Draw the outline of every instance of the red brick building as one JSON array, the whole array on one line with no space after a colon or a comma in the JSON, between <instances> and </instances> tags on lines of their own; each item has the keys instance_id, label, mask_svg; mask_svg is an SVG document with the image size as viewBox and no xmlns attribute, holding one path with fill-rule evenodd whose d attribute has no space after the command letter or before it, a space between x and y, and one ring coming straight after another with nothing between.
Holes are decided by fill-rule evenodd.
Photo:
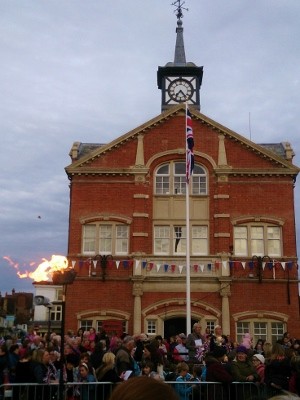
<instances>
[{"instance_id":1,"label":"red brick building","mask_svg":"<svg viewBox=\"0 0 300 400\"><path fill-rule=\"evenodd\" d=\"M239 340L244 332L250 331L254 337L275 340L288 330L292 335L300 337L294 202L294 183L299 170L292 162L294 154L289 143L257 144L223 126L200 113L200 89L203 69L185 61L181 16L178 12L177 31L174 62L158 69L158 86L162 93L162 114L106 144L74 143L70 152L72 162L66 169L70 182L70 207L68 260L78 273L75 282L67 287L65 328L77 330L79 326L122 330L132 334L141 332L166 336L186 330L186 245L189 236L191 319L211 328L220 323L224 332ZM190 183L186 186L186 114L185 101L189 105L193 126L195 167ZM189 191L189 214L188 225L186 219L186 187Z\"/></svg>"}]
</instances>

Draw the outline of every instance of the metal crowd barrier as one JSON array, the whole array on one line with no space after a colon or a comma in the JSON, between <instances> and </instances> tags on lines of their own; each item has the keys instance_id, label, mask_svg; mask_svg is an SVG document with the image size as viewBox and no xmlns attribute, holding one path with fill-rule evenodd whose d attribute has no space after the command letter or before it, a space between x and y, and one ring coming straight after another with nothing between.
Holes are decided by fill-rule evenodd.
<instances>
[{"instance_id":1,"label":"metal crowd barrier","mask_svg":"<svg viewBox=\"0 0 300 400\"><path fill-rule=\"evenodd\" d=\"M180 398L188 400L267 400L281 392L277 390L267 389L266 385L249 382L234 382L230 384L224 384L217 382L179 382L171 381L166 383L172 386L177 393L181 395Z\"/></svg>"},{"instance_id":2,"label":"metal crowd barrier","mask_svg":"<svg viewBox=\"0 0 300 400\"><path fill-rule=\"evenodd\" d=\"M59 383L43 384L28 383L24 384L8 384L0 386L0 400L108 400L111 394L115 384L108 382L95 382L89 383L76 382L72 383L65 383L62 387Z\"/></svg>"},{"instance_id":3,"label":"metal crowd barrier","mask_svg":"<svg viewBox=\"0 0 300 400\"><path fill-rule=\"evenodd\" d=\"M78 383L66 383L61 386L57 383L49 384L35 384L31 383L23 384L8 384L0 386L0 400L108 400L116 384L108 382ZM235 382L228 385L216 382L185 382L167 381L165 383L173 387L176 392L181 394L181 399L192 400L267 400L278 393L278 391L267 390L266 386L248 382Z\"/></svg>"}]
</instances>

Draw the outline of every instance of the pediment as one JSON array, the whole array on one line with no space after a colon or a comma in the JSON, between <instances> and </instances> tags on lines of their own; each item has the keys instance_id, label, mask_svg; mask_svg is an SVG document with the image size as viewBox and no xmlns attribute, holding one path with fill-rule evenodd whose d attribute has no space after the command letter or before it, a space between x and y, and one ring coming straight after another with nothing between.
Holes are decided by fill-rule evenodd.
<instances>
[{"instance_id":1,"label":"pediment","mask_svg":"<svg viewBox=\"0 0 300 400\"><path fill-rule=\"evenodd\" d=\"M170 109L163 112L154 118L141 125L108 143L104 144L78 143L74 143L70 153L73 162L65 168L68 175L70 175L86 171L90 169L97 159L126 147L132 140L137 140L138 136L150 134L152 130L178 115L185 115L185 104L180 104ZM286 174L293 174L297 175L300 169L292 164L293 151L290 146L289 152L283 147L289 143L280 143L259 145L213 120L196 110L191 108L190 110L194 124L200 123L206 125L212 131L219 135L220 134L241 146L248 151L253 152L258 156L266 160L271 161L277 168L286 170ZM118 165L117 167L109 167L111 173L130 173L130 168ZM286 154L290 154L290 159L287 159Z\"/></svg>"}]
</instances>

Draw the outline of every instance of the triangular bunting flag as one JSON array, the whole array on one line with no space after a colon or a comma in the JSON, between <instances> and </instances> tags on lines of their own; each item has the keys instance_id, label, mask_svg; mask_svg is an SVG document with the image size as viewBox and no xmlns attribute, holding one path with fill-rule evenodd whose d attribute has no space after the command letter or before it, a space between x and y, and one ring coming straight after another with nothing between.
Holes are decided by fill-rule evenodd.
<instances>
[{"instance_id":1,"label":"triangular bunting flag","mask_svg":"<svg viewBox=\"0 0 300 400\"><path fill-rule=\"evenodd\" d=\"M97 265L97 260L93 260L93 265L95 269Z\"/></svg>"},{"instance_id":2,"label":"triangular bunting flag","mask_svg":"<svg viewBox=\"0 0 300 400\"><path fill-rule=\"evenodd\" d=\"M120 262L120 261L116 261L116 266L118 270Z\"/></svg>"},{"instance_id":3,"label":"triangular bunting flag","mask_svg":"<svg viewBox=\"0 0 300 400\"><path fill-rule=\"evenodd\" d=\"M246 262L241 262L243 268L245 271L246 266Z\"/></svg>"},{"instance_id":4,"label":"triangular bunting flag","mask_svg":"<svg viewBox=\"0 0 300 400\"><path fill-rule=\"evenodd\" d=\"M203 274L205 266L204 264L200 264L200 268Z\"/></svg>"},{"instance_id":5,"label":"triangular bunting flag","mask_svg":"<svg viewBox=\"0 0 300 400\"><path fill-rule=\"evenodd\" d=\"M164 268L165 272L167 272L169 267L169 265L168 264L164 264Z\"/></svg>"},{"instance_id":6,"label":"triangular bunting flag","mask_svg":"<svg viewBox=\"0 0 300 400\"><path fill-rule=\"evenodd\" d=\"M226 261L222 261L222 267L225 269L227 269L227 261L225 260Z\"/></svg>"},{"instance_id":7,"label":"triangular bunting flag","mask_svg":"<svg viewBox=\"0 0 300 400\"><path fill-rule=\"evenodd\" d=\"M124 260L122 261L123 265L124 268L128 268L128 264L129 266L128 261L129 260Z\"/></svg>"},{"instance_id":8,"label":"triangular bunting flag","mask_svg":"<svg viewBox=\"0 0 300 400\"><path fill-rule=\"evenodd\" d=\"M161 264L156 264L157 273L158 271L159 273L159 270L161 266Z\"/></svg>"},{"instance_id":9,"label":"triangular bunting flag","mask_svg":"<svg viewBox=\"0 0 300 400\"><path fill-rule=\"evenodd\" d=\"M194 267L194 272L198 272L198 266L199 268L198 264L194 264L193 269Z\"/></svg>"},{"instance_id":10,"label":"triangular bunting flag","mask_svg":"<svg viewBox=\"0 0 300 400\"><path fill-rule=\"evenodd\" d=\"M142 265L143 269L145 269L147 265L147 261L142 261Z\"/></svg>"},{"instance_id":11,"label":"triangular bunting flag","mask_svg":"<svg viewBox=\"0 0 300 400\"><path fill-rule=\"evenodd\" d=\"M77 261L72 261L72 267L75 268L76 262Z\"/></svg>"},{"instance_id":12,"label":"triangular bunting flag","mask_svg":"<svg viewBox=\"0 0 300 400\"><path fill-rule=\"evenodd\" d=\"M140 264L140 260L135 260L135 269L137 269L138 268Z\"/></svg>"},{"instance_id":13,"label":"triangular bunting flag","mask_svg":"<svg viewBox=\"0 0 300 400\"><path fill-rule=\"evenodd\" d=\"M172 264L171 267L172 272L174 273L176 268L176 265L174 264Z\"/></svg>"},{"instance_id":14,"label":"triangular bunting flag","mask_svg":"<svg viewBox=\"0 0 300 400\"><path fill-rule=\"evenodd\" d=\"M183 265L179 265L179 267L178 265L179 271L181 275L183 269Z\"/></svg>"}]
</instances>

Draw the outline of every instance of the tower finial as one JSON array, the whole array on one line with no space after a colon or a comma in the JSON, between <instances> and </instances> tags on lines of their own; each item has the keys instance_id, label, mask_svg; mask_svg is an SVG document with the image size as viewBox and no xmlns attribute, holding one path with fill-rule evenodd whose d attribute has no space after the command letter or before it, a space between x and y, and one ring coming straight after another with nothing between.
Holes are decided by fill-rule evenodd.
<instances>
[{"instance_id":1,"label":"tower finial","mask_svg":"<svg viewBox=\"0 0 300 400\"><path fill-rule=\"evenodd\" d=\"M185 3L186 2L181 0L177 0L172 3L171 4L171 5L176 7L177 8L173 11L176 12L177 19L180 20L182 17L183 19L183 14L182 10L184 10L188 11L188 8L183 7L183 6Z\"/></svg>"}]
</instances>

